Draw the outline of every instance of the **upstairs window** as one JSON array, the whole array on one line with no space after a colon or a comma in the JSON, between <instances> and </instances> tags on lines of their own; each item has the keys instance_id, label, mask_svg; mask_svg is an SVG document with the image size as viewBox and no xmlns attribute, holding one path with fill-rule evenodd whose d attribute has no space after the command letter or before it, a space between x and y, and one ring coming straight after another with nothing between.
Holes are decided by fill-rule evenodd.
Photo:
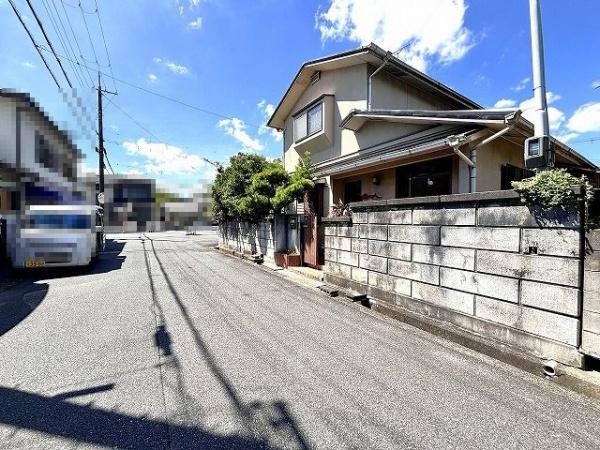
<instances>
[{"instance_id":1,"label":"upstairs window","mask_svg":"<svg viewBox=\"0 0 600 450\"><path fill-rule=\"evenodd\" d=\"M49 169L54 169L55 164L52 160L52 150L49 143L43 135L39 133L36 133L35 154L35 158L36 162Z\"/></svg>"},{"instance_id":2,"label":"upstairs window","mask_svg":"<svg viewBox=\"0 0 600 450\"><path fill-rule=\"evenodd\" d=\"M321 131L323 122L323 103L321 102L305 111L294 119L294 139L296 142Z\"/></svg>"}]
</instances>

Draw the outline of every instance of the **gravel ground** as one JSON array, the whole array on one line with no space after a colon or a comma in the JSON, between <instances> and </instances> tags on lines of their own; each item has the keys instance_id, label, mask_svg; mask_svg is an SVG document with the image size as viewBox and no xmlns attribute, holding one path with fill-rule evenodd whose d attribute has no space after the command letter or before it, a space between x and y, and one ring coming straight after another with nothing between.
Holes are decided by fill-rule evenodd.
<instances>
[{"instance_id":1,"label":"gravel ground","mask_svg":"<svg viewBox=\"0 0 600 450\"><path fill-rule=\"evenodd\" d=\"M25 301L29 314L13 315L13 323L0 329L0 449L110 448L129 449L248 449L261 448L328 449L535 448L596 449L600 440L600 407L577 394L416 329L343 304L307 287L214 250L215 234L151 233L116 235L96 265L88 271L39 272L0 294L0 305Z\"/></svg>"}]
</instances>

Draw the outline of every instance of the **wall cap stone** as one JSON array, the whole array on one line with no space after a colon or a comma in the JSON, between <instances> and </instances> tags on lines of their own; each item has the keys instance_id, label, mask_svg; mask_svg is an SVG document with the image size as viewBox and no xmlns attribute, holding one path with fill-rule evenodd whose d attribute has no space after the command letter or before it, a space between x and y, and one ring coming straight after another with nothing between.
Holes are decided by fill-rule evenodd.
<instances>
[{"instance_id":1,"label":"wall cap stone","mask_svg":"<svg viewBox=\"0 0 600 450\"><path fill-rule=\"evenodd\" d=\"M514 201L520 199L520 195L514 190L498 190L494 191L489 191L470 193L466 193L435 196L419 197L369 201L354 202L350 203L350 207L354 210L359 210L375 208L383 206L387 206L391 207L398 206L429 205L442 205L450 203L469 203L493 201Z\"/></svg>"},{"instance_id":2,"label":"wall cap stone","mask_svg":"<svg viewBox=\"0 0 600 450\"><path fill-rule=\"evenodd\" d=\"M321 223L326 224L352 224L352 217L347 216L343 217L325 217L321 218Z\"/></svg>"}]
</instances>

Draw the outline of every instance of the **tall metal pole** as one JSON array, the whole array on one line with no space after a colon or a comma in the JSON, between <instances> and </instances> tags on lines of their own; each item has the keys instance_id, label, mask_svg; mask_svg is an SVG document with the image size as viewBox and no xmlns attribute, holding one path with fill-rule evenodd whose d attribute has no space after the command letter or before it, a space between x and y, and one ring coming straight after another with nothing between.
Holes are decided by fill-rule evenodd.
<instances>
[{"instance_id":1,"label":"tall metal pole","mask_svg":"<svg viewBox=\"0 0 600 450\"><path fill-rule=\"evenodd\" d=\"M99 167L99 193L104 193L104 144L102 114L102 91L100 73L98 73L98 134L99 140L98 145Z\"/></svg>"},{"instance_id":2,"label":"tall metal pole","mask_svg":"<svg viewBox=\"0 0 600 450\"><path fill-rule=\"evenodd\" d=\"M530 0L530 15L531 37L532 55L533 77L533 87L535 107L534 130L534 136L549 136L549 124L547 106L545 82L544 55L540 4L539 0Z\"/></svg>"}]
</instances>

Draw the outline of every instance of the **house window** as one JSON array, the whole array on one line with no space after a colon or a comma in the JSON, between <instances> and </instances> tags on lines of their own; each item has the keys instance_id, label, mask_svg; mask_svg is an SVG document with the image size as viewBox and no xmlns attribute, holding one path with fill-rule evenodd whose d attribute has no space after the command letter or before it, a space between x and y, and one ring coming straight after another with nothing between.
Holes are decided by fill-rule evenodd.
<instances>
[{"instance_id":1,"label":"house window","mask_svg":"<svg viewBox=\"0 0 600 450\"><path fill-rule=\"evenodd\" d=\"M49 169L54 169L54 165L52 163L52 151L50 145L44 136L40 133L36 133L35 150L35 158L36 162Z\"/></svg>"},{"instance_id":2,"label":"house window","mask_svg":"<svg viewBox=\"0 0 600 450\"><path fill-rule=\"evenodd\" d=\"M360 179L356 181L350 182L345 183L344 188L344 203L357 202L362 200L362 184Z\"/></svg>"},{"instance_id":3,"label":"house window","mask_svg":"<svg viewBox=\"0 0 600 450\"><path fill-rule=\"evenodd\" d=\"M323 103L319 103L306 111L294 119L294 136L296 142L322 130Z\"/></svg>"},{"instance_id":4,"label":"house window","mask_svg":"<svg viewBox=\"0 0 600 450\"><path fill-rule=\"evenodd\" d=\"M503 190L512 189L511 181L521 181L522 179L530 177L534 175L534 172L529 170L525 169L509 164L506 164L501 167L501 189Z\"/></svg>"},{"instance_id":5,"label":"house window","mask_svg":"<svg viewBox=\"0 0 600 450\"><path fill-rule=\"evenodd\" d=\"M452 190L452 158L442 158L420 163L399 167L396 172L396 194L397 198L415 197L450 194Z\"/></svg>"}]
</instances>

